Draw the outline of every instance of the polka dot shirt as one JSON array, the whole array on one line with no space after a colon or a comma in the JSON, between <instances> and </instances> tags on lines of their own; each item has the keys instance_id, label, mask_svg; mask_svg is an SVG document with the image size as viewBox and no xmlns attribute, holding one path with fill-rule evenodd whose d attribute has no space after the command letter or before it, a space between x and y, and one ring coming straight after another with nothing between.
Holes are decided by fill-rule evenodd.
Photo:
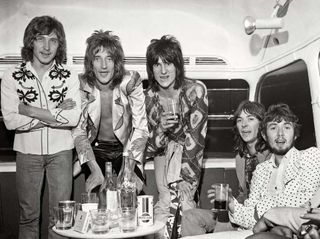
<instances>
[{"instance_id":1,"label":"polka dot shirt","mask_svg":"<svg viewBox=\"0 0 320 239\"><path fill-rule=\"evenodd\" d=\"M272 157L268 160L258 165L253 174L251 185L251 191L247 200L242 205L235 200L235 210L233 214L230 214L230 221L247 229L252 229L256 222L255 216L256 214L259 218L269 209L275 207L287 206L294 207L302 206L308 202L320 186L320 150L314 147L300 151L293 147L285 156L287 161L285 170L282 177L284 186L275 194L270 191L270 186L269 184L274 167L274 163Z\"/></svg>"}]
</instances>

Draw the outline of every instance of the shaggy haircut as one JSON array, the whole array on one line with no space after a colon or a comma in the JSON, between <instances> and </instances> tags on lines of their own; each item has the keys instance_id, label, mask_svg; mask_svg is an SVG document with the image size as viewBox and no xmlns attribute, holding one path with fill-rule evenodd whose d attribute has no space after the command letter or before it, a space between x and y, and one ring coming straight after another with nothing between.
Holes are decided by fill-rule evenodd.
<instances>
[{"instance_id":1,"label":"shaggy haircut","mask_svg":"<svg viewBox=\"0 0 320 239\"><path fill-rule=\"evenodd\" d=\"M182 85L185 79L184 61L180 44L175 37L169 35L165 35L158 39L153 39L150 44L147 48L146 56L147 60L147 72L150 86L153 91L159 91L159 86L154 76L153 70L153 66L158 63L159 58L165 63L171 63L175 65L176 71L176 77L174 85L174 89L179 89Z\"/></svg>"},{"instance_id":2,"label":"shaggy haircut","mask_svg":"<svg viewBox=\"0 0 320 239\"><path fill-rule=\"evenodd\" d=\"M246 150L247 150L246 146L247 146L246 142L243 140L238 130L237 125L237 120L240 115L242 111L248 114L252 115L260 121L257 139L257 143L255 144L255 148L257 152L263 152L266 148L266 144L261 134L261 123L264 117L265 113L265 107L261 104L257 102L254 102L246 100L240 103L234 114L233 122L234 126L233 128L234 134L235 146L234 148L237 153L242 157L243 157Z\"/></svg>"},{"instance_id":3,"label":"shaggy haircut","mask_svg":"<svg viewBox=\"0 0 320 239\"><path fill-rule=\"evenodd\" d=\"M300 135L300 129L301 125L298 123L299 121L298 117L292 112L288 105L283 103L278 103L280 104L276 104L269 106L269 107L264 118L262 122L262 132L266 135L267 128L267 124L270 122L280 122L283 120L287 122L291 122L293 124L294 130L294 135L297 139Z\"/></svg>"},{"instance_id":4,"label":"shaggy haircut","mask_svg":"<svg viewBox=\"0 0 320 239\"><path fill-rule=\"evenodd\" d=\"M124 53L118 36L113 35L111 31L106 31L100 30L96 31L86 40L87 46L85 54L84 64L85 72L83 76L84 78L91 87L97 86L97 79L94 72L93 61L94 63L95 56L101 49L101 47L109 53L114 63L114 72L112 77L111 82L110 88L112 89L119 84L120 84L125 74L124 61Z\"/></svg>"},{"instance_id":5,"label":"shaggy haircut","mask_svg":"<svg viewBox=\"0 0 320 239\"><path fill-rule=\"evenodd\" d=\"M21 56L24 61L33 61L33 48L34 50L33 44L35 40L38 35L51 35L49 34L54 33L57 35L59 43L58 47L57 52L54 58L57 64L62 64L66 59L66 41L64 29L62 24L58 20L53 17L47 16L41 16L33 18L26 28L24 33L23 42L24 45L21 50Z\"/></svg>"}]
</instances>

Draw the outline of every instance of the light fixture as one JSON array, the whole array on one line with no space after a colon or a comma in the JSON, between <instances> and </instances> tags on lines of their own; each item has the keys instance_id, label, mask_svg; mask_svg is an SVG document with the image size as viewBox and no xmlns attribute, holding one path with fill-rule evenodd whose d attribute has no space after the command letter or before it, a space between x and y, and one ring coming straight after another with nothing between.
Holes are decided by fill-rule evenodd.
<instances>
[{"instance_id":1,"label":"light fixture","mask_svg":"<svg viewBox=\"0 0 320 239\"><path fill-rule=\"evenodd\" d=\"M247 16L244 20L243 25L244 23L244 27L246 34L250 35L257 29L279 29L283 27L283 20L284 19L275 17L276 18L260 19L254 19L253 17L249 16Z\"/></svg>"},{"instance_id":2,"label":"light fixture","mask_svg":"<svg viewBox=\"0 0 320 239\"><path fill-rule=\"evenodd\" d=\"M256 19L250 16L247 16L244 20L244 22L243 22L246 34L250 35L251 34L257 29L279 29L283 27L283 17L286 16L290 3L294 0L277 0L270 18L264 19Z\"/></svg>"}]
</instances>

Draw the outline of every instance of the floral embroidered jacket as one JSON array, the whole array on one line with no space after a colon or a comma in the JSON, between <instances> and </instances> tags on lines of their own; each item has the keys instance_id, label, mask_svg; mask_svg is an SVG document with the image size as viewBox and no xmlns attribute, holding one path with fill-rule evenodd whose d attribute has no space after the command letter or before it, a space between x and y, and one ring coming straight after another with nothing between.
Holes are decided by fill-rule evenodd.
<instances>
[{"instance_id":1,"label":"floral embroidered jacket","mask_svg":"<svg viewBox=\"0 0 320 239\"><path fill-rule=\"evenodd\" d=\"M26 62L14 67L5 72L1 83L1 109L6 127L10 130L16 130L13 149L23 153L28 153L41 155L46 154L53 154L64 150L68 150L74 148L74 144L70 128L77 125L81 112L81 103L78 77L67 66L59 65L54 62L50 69L44 75L42 79L39 79L30 62ZM18 113L18 106L20 103L44 109L48 109L58 122L50 124L41 122L47 126L40 128L34 129L34 126L38 124L39 120L35 118L29 117ZM64 100L70 98L76 102L76 107L71 110L63 110L56 107Z\"/></svg>"},{"instance_id":2,"label":"floral embroidered jacket","mask_svg":"<svg viewBox=\"0 0 320 239\"><path fill-rule=\"evenodd\" d=\"M139 74L134 71L127 71L121 83L113 89L112 116L114 134L123 145L125 151L129 152L129 156L137 161L137 165L143 174L143 156L148 135L148 130L145 107L145 98L142 86L142 81ZM78 126L73 131L73 136L75 140L75 146L78 154L78 158L81 164L91 160L96 160L91 147L91 144L97 136L101 115L101 103L100 92L96 87L92 88L80 78L81 99L82 103L82 112Z\"/></svg>"},{"instance_id":3,"label":"floral embroidered jacket","mask_svg":"<svg viewBox=\"0 0 320 239\"><path fill-rule=\"evenodd\" d=\"M164 110L160 103L158 94L150 89L146 90L146 106L150 135L147 143L146 154L146 158L154 157L158 155L163 155L170 140L172 140L183 145L180 177L195 187L197 187L200 179L203 155L203 151L205 146L205 139L207 130L208 108L207 88L202 82L196 80L186 79L183 85L179 96L179 100L181 103L181 116L180 125L173 130L169 130L164 133L160 126L160 115Z\"/></svg>"},{"instance_id":4,"label":"floral embroidered jacket","mask_svg":"<svg viewBox=\"0 0 320 239\"><path fill-rule=\"evenodd\" d=\"M255 215L259 218L269 209L273 207L282 207L286 206L291 207L298 207L307 204L308 202L319 188L320 184L320 149L313 147L300 151L293 147L284 157L287 157L288 161L283 178L283 190L276 195L271 195L268 189L273 168L275 167L273 154L268 160L257 165L257 167L253 174L251 185L251 190L248 198L243 204L239 204L235 199L235 208L234 215L230 214L230 221L239 225L245 228L253 228L256 222Z\"/></svg>"}]
</instances>

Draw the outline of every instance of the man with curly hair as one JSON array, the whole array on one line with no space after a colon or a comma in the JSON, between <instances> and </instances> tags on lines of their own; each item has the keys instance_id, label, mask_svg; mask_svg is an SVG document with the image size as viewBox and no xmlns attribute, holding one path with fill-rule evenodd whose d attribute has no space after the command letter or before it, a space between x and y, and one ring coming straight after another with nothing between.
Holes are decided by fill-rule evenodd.
<instances>
[{"instance_id":1,"label":"man with curly hair","mask_svg":"<svg viewBox=\"0 0 320 239\"><path fill-rule=\"evenodd\" d=\"M19 239L39 238L39 225L41 210L41 195L45 177L49 190L49 238L62 238L51 230L54 223L53 207L57 206L60 200L69 200L72 192L72 151L74 147L74 143L71 133L71 128L77 125L81 111L81 102L79 88L79 82L75 74L62 63L66 60L66 41L63 26L57 19L49 16L34 17L26 28L23 40L24 45L21 51L23 62L6 71L1 82L1 108L5 125L10 130L16 130L13 149L17 152L16 161L16 184L20 209Z\"/></svg>"}]
</instances>

